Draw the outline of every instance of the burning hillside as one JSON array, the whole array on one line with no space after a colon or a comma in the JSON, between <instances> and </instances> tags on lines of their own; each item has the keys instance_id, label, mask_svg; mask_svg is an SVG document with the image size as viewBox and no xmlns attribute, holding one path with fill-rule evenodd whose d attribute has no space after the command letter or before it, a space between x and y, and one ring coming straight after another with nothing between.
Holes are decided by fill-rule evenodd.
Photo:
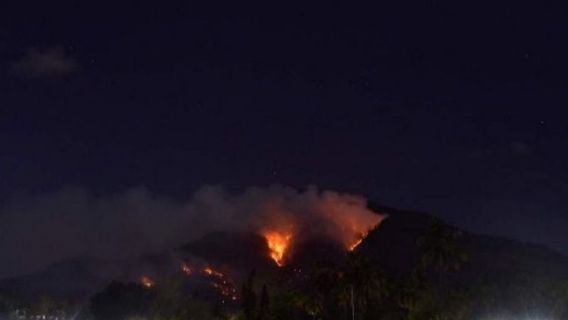
<instances>
[{"instance_id":1,"label":"burning hillside","mask_svg":"<svg viewBox=\"0 0 568 320\"><path fill-rule=\"evenodd\" d=\"M287 253L290 243L292 239L292 234L288 233L283 233L276 231L266 231L262 233L267 242L267 246L270 252L270 256L275 262L278 266L282 266L284 264L285 256Z\"/></svg>"},{"instance_id":2,"label":"burning hillside","mask_svg":"<svg viewBox=\"0 0 568 320\"><path fill-rule=\"evenodd\" d=\"M381 217L367 209L365 198L331 191L322 191L310 186L301 190L284 186L252 187L238 193L229 192L220 187L209 187L199 188L191 197L182 201L154 194L143 188L127 190L122 193L100 197L82 189L66 189L19 203L14 203L3 209L4 223L0 225L0 231L7 243L27 244L20 250L8 250L0 247L0 255L4 258L0 270L3 276L11 276L41 270L56 261L61 261L85 255L112 260L124 260L164 251L198 239L213 232L251 232L262 235L267 232L277 232L289 239L288 254L281 254L285 261L294 245L308 238L324 238L331 239L348 249L366 233L367 229L380 222ZM44 246L60 248L55 252L46 253ZM46 243L34 241L35 237L45 239ZM65 225L74 225L66 229ZM27 230L36 230L32 234Z\"/></svg>"},{"instance_id":3,"label":"burning hillside","mask_svg":"<svg viewBox=\"0 0 568 320\"><path fill-rule=\"evenodd\" d=\"M296 251L303 243L316 241L331 243L347 251L353 251L372 229L382 221L385 216L368 209L366 201L363 197L329 191L320 191L313 186L304 191L278 186L273 186L268 188L251 188L241 195L232 195L215 188L204 190L197 195L191 209L204 215L206 222L215 218L218 224L217 232L208 233L204 238L191 242L189 250L208 261L218 261L222 263L248 265L262 265L261 259L265 258L270 259L278 266L286 265L293 258ZM254 234L261 237L260 241L252 235ZM205 219L201 218L198 223Z\"/></svg>"},{"instance_id":4,"label":"burning hillside","mask_svg":"<svg viewBox=\"0 0 568 320\"><path fill-rule=\"evenodd\" d=\"M274 229L264 230L260 232L266 241L270 256L279 267L283 266L290 255L290 250L296 239L294 232L283 230L287 228L282 228L278 229ZM353 251L360 245L371 229L377 226L381 219L379 215L368 221L363 221L359 224L353 223L348 228L337 228L343 232L338 238L343 238L345 241L340 244L348 251Z\"/></svg>"},{"instance_id":5,"label":"burning hillside","mask_svg":"<svg viewBox=\"0 0 568 320\"><path fill-rule=\"evenodd\" d=\"M54 248L78 244L78 248L60 251L75 255L79 252L89 252L105 263L78 269L80 273L75 276L75 269L53 276L46 272L54 280L44 285L54 289L62 287L60 279L71 278L69 287L76 287L74 295L83 297L110 280L137 282L151 291L163 284L163 280L173 273L180 272L192 279L201 279L197 286L203 285L213 291L226 293L221 294L226 301L232 300L233 290L223 287L223 280L212 282L215 278L213 274L208 275L202 269L205 265L214 266L238 283L253 269L259 274L268 274L285 266L294 268L328 253L315 243L325 245L334 257L354 249L372 228L382 222L383 216L368 209L365 198L329 191L321 191L313 187L301 190L279 186L273 186L266 188L250 188L239 194L231 194L220 188L202 188L186 203L170 202L166 199L152 198L149 194L132 192L127 196L117 195L113 201L103 198L92 199L86 195L78 196L84 204L84 211L96 216L102 216L101 221L111 221L119 216L125 228L109 229L88 219L84 221L76 221L77 230L85 230L86 244L68 234L47 226L51 233L61 235L64 243L53 243ZM62 217L75 217L71 212L60 211L59 207L66 207L65 198L75 199L65 193L53 197L48 208ZM46 291L41 281L25 282L27 287L38 286L32 293ZM88 233L97 228L97 232L104 235L105 242L97 241L101 236L93 237ZM43 212L42 205L31 211ZM118 251L114 246L115 242L122 246ZM106 218L106 211L114 213ZM100 208L109 208L103 212L99 212ZM181 265L181 261L188 261L187 265ZM14 261L9 257L2 261Z\"/></svg>"},{"instance_id":6,"label":"burning hillside","mask_svg":"<svg viewBox=\"0 0 568 320\"><path fill-rule=\"evenodd\" d=\"M291 255L294 245L307 240L324 239L337 243L348 251L352 251L360 244L370 231L378 225L384 217L372 211L367 208L365 198L331 192L320 192L312 188L303 194L298 194L294 197L268 197L262 205L259 218L255 223L259 225L260 233L265 239L270 252L270 256L278 266L283 266Z\"/></svg>"},{"instance_id":7,"label":"burning hillside","mask_svg":"<svg viewBox=\"0 0 568 320\"><path fill-rule=\"evenodd\" d=\"M212 294L211 298L216 300L223 304L236 301L238 300L238 291L234 280L226 273L208 264L202 265L194 265L187 262L182 262L180 268L172 274L167 273L150 277L149 275L142 275L139 280L139 285L148 290L160 289L164 282L166 283L178 274L184 275L186 285L194 289L201 288L202 290L206 288Z\"/></svg>"}]
</instances>

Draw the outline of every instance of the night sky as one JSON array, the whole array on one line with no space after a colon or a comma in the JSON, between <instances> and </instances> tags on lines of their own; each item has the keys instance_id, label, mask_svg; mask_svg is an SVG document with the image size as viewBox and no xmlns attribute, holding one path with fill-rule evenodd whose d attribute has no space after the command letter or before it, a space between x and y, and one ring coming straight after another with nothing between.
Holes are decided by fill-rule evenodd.
<instances>
[{"instance_id":1,"label":"night sky","mask_svg":"<svg viewBox=\"0 0 568 320\"><path fill-rule=\"evenodd\" d=\"M469 230L542 243L568 253L568 169L567 83L568 29L565 10L533 2L530 6L493 3L486 7L474 1L471 6L436 0L410 4L375 7L252 7L219 5L206 8L181 4L141 1L135 5L89 6L82 1L58 6L49 1L2 4L0 20L0 203L77 186L103 196L142 186L157 195L184 200L202 185L220 185L232 190L277 184L301 188L314 184L322 188L361 194L386 206L430 212Z\"/></svg>"}]
</instances>

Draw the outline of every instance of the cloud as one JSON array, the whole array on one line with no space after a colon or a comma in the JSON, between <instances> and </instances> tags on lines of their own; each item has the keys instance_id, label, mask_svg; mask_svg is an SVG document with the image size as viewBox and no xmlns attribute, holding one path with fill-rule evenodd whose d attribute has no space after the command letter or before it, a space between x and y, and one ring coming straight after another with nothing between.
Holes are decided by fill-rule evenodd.
<instances>
[{"instance_id":1,"label":"cloud","mask_svg":"<svg viewBox=\"0 0 568 320\"><path fill-rule=\"evenodd\" d=\"M26 54L18 60L11 64L11 68L14 73L22 77L29 78L54 78L68 76L78 71L80 67L78 63L74 58L67 54L62 46L58 46L42 49L32 48L28 50Z\"/></svg>"},{"instance_id":2,"label":"cloud","mask_svg":"<svg viewBox=\"0 0 568 320\"><path fill-rule=\"evenodd\" d=\"M276 186L265 188L249 188L238 194L232 194L220 187L208 186L198 190L185 202L155 195L144 188L135 188L117 194L101 197L79 188L69 188L42 195L12 200L0 209L0 278L39 270L54 262L80 256L111 258L127 258L174 248L209 232L226 230L243 231L259 231L263 228L272 228L279 223L294 223L298 234L307 235L312 234L332 236L337 235L336 241L343 243L352 230L344 230L358 220L377 223L381 217L367 210L365 198L331 191L320 191L313 186L302 192L290 187Z\"/></svg>"}]
</instances>

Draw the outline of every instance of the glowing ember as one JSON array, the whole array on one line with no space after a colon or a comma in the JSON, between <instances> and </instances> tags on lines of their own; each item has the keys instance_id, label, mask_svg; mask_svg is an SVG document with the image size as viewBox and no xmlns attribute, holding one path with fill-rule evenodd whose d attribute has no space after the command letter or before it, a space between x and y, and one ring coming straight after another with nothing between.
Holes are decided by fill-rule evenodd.
<instances>
[{"instance_id":1,"label":"glowing ember","mask_svg":"<svg viewBox=\"0 0 568 320\"><path fill-rule=\"evenodd\" d=\"M208 266L204 266L201 270L205 275L209 277L212 282L211 285L214 289L215 288L222 297L221 301L224 305L228 300L237 301L237 290L235 285L232 280L223 273L216 270Z\"/></svg>"},{"instance_id":2,"label":"glowing ember","mask_svg":"<svg viewBox=\"0 0 568 320\"><path fill-rule=\"evenodd\" d=\"M147 276L142 276L141 279L141 284L146 288L152 288L155 284L154 280Z\"/></svg>"},{"instance_id":3,"label":"glowing ember","mask_svg":"<svg viewBox=\"0 0 568 320\"><path fill-rule=\"evenodd\" d=\"M323 219L322 222L327 229L328 236L336 240L343 245L346 250L353 251L362 241L372 229L379 225L385 216L368 209L366 200L360 197L344 194L339 194L331 192L323 192L321 200L316 207L318 212ZM328 223L327 228L324 223Z\"/></svg>"},{"instance_id":4,"label":"glowing ember","mask_svg":"<svg viewBox=\"0 0 568 320\"><path fill-rule=\"evenodd\" d=\"M224 278L225 275L224 274L220 272L215 270L208 266L207 266L202 269L202 270L205 274L219 278Z\"/></svg>"},{"instance_id":5,"label":"glowing ember","mask_svg":"<svg viewBox=\"0 0 568 320\"><path fill-rule=\"evenodd\" d=\"M183 263L181 267L182 272L189 276L190 275L192 274L192 270L190 266L184 263Z\"/></svg>"},{"instance_id":6,"label":"glowing ember","mask_svg":"<svg viewBox=\"0 0 568 320\"><path fill-rule=\"evenodd\" d=\"M358 239L352 244L349 246L348 250L350 251L354 251L362 242L366 236L365 234L364 236Z\"/></svg>"},{"instance_id":7,"label":"glowing ember","mask_svg":"<svg viewBox=\"0 0 568 320\"><path fill-rule=\"evenodd\" d=\"M343 242L345 246L348 251L354 251L363 241L368 235L371 230L380 224L380 223L384 217L377 215L367 216L366 215L365 219L356 219L353 217L349 217L343 221L339 225L341 226Z\"/></svg>"},{"instance_id":8,"label":"glowing ember","mask_svg":"<svg viewBox=\"0 0 568 320\"><path fill-rule=\"evenodd\" d=\"M268 231L263 234L266 240L270 251L271 258L275 261L278 266L283 266L284 264L285 255L290 244L291 239L293 235L289 234L281 233L273 231Z\"/></svg>"}]
</instances>

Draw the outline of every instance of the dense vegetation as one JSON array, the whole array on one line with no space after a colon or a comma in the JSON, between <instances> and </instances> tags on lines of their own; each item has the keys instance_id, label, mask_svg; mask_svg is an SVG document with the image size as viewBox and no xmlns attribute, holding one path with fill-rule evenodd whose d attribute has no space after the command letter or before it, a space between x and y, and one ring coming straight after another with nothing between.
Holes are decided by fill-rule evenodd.
<instances>
[{"instance_id":1,"label":"dense vegetation","mask_svg":"<svg viewBox=\"0 0 568 320\"><path fill-rule=\"evenodd\" d=\"M420 255L413 265L403 272L395 273L384 271L380 259L369 254L367 250L357 250L337 259L315 258L309 265L282 267L274 274L256 273L253 269L241 284L238 300L226 302L190 289L184 283L184 277L174 276L150 288L134 283L113 282L102 291L92 297L88 305L78 310L45 297L26 307L6 297L0 298L0 313L18 316L13 310L26 310L30 313L70 315L76 313L78 319L110 320L133 319L165 320L216 319L268 320L306 319L405 319L409 320L478 319L488 315L520 317L525 314L536 313L555 319L568 319L568 282L561 278L538 278L531 274L516 274L511 279L517 280L487 281L481 274L475 282L458 275L473 263L463 246L462 233L435 219L414 241Z\"/></svg>"}]
</instances>

